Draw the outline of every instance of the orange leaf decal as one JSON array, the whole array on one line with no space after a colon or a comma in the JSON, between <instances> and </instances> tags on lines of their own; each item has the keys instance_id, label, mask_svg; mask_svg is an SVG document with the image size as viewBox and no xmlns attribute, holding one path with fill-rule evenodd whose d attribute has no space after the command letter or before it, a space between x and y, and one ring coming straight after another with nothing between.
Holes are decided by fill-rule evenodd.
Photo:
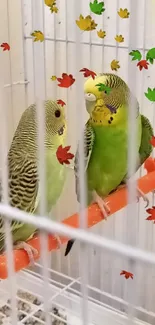
<instances>
[{"instance_id":1,"label":"orange leaf decal","mask_svg":"<svg viewBox=\"0 0 155 325\"><path fill-rule=\"evenodd\" d=\"M154 159L151 157L150 157L147 159L146 160L144 164L144 167L147 171L147 173L155 171L155 159Z\"/></svg>"},{"instance_id":2,"label":"orange leaf decal","mask_svg":"<svg viewBox=\"0 0 155 325\"><path fill-rule=\"evenodd\" d=\"M58 101L57 99L57 104L61 105L62 107L66 105L66 104L63 100L59 99Z\"/></svg>"},{"instance_id":3,"label":"orange leaf decal","mask_svg":"<svg viewBox=\"0 0 155 325\"><path fill-rule=\"evenodd\" d=\"M149 62L146 61L146 60L142 60L137 63L137 67L139 67L140 72L144 67L144 69L148 69Z\"/></svg>"},{"instance_id":4,"label":"orange leaf decal","mask_svg":"<svg viewBox=\"0 0 155 325\"><path fill-rule=\"evenodd\" d=\"M151 143L154 148L155 146L155 136L153 136L150 142Z\"/></svg>"},{"instance_id":5,"label":"orange leaf decal","mask_svg":"<svg viewBox=\"0 0 155 325\"><path fill-rule=\"evenodd\" d=\"M67 73L63 73L62 76L62 78L57 78L58 83L59 82L58 86L60 87L69 88L75 81L75 80L71 74L69 76Z\"/></svg>"},{"instance_id":6,"label":"orange leaf decal","mask_svg":"<svg viewBox=\"0 0 155 325\"><path fill-rule=\"evenodd\" d=\"M0 46L2 49L3 47L3 51L10 51L10 45L7 43L2 43Z\"/></svg>"},{"instance_id":7,"label":"orange leaf decal","mask_svg":"<svg viewBox=\"0 0 155 325\"><path fill-rule=\"evenodd\" d=\"M122 270L120 274L120 275L124 275L125 278L128 279L130 278L133 279L133 274L130 272L123 270Z\"/></svg>"},{"instance_id":8,"label":"orange leaf decal","mask_svg":"<svg viewBox=\"0 0 155 325\"><path fill-rule=\"evenodd\" d=\"M95 79L96 73L86 68L84 68L79 71L81 72L85 72L83 73L84 77L89 77L90 76L94 79Z\"/></svg>"},{"instance_id":9,"label":"orange leaf decal","mask_svg":"<svg viewBox=\"0 0 155 325\"><path fill-rule=\"evenodd\" d=\"M57 158L61 165L62 164L68 164L66 165L70 164L70 161L68 161L74 158L74 154L70 153L69 151L71 147L72 146L67 146L63 148L62 145L60 145L57 150L56 154Z\"/></svg>"},{"instance_id":10,"label":"orange leaf decal","mask_svg":"<svg viewBox=\"0 0 155 325\"><path fill-rule=\"evenodd\" d=\"M154 221L155 224L155 206L151 206L153 207L146 210L146 211L149 215L146 219L146 220L153 221Z\"/></svg>"}]
</instances>

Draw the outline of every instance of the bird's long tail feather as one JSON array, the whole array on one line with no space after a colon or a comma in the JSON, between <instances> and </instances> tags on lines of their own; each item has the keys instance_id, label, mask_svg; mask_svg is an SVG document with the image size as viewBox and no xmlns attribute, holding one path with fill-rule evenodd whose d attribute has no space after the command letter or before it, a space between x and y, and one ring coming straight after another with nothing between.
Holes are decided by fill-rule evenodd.
<instances>
[{"instance_id":1,"label":"bird's long tail feather","mask_svg":"<svg viewBox=\"0 0 155 325\"><path fill-rule=\"evenodd\" d=\"M67 256L71 250L72 247L75 241L76 240L71 239L73 240L69 240L66 247L65 256Z\"/></svg>"}]
</instances>

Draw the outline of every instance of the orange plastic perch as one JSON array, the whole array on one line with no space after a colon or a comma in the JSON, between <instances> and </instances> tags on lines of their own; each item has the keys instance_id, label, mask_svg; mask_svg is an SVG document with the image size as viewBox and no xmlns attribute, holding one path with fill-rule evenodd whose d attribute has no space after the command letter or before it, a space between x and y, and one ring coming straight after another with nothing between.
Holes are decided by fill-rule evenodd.
<instances>
[{"instance_id":1,"label":"orange plastic perch","mask_svg":"<svg viewBox=\"0 0 155 325\"><path fill-rule=\"evenodd\" d=\"M110 208L112 214L118 211L127 205L127 190L125 187L115 192L106 198L106 202L107 202ZM152 171L138 180L138 186L145 194L155 189L155 171ZM29 265L29 259L27 253L23 250L14 250L13 253L15 273ZM88 227L91 227L96 224L103 220L102 214L97 204L93 204L88 207ZM7 268L7 259L5 254L0 256L0 279L6 279L8 275ZM79 221L78 214L75 214L61 222L65 224L77 228L79 227ZM40 256L40 240L38 235L32 239L28 241L29 244L38 250L38 255L34 257L36 261ZM49 235L48 238L48 247L49 251L59 248L57 246L57 240L53 236ZM68 239L63 237L62 238L62 243L66 243Z\"/></svg>"}]
</instances>

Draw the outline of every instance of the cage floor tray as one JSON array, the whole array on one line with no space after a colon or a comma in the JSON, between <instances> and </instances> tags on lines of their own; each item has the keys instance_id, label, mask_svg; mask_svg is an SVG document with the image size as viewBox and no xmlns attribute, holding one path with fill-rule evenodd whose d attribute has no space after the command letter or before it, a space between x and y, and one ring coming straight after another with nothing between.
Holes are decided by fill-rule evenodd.
<instances>
[{"instance_id":1,"label":"cage floor tray","mask_svg":"<svg viewBox=\"0 0 155 325\"><path fill-rule=\"evenodd\" d=\"M71 287L71 283L68 285L64 285L51 279L46 287L40 275L30 271L21 271L20 273L16 274L12 281L14 285L16 299L17 323L27 325L42 325L46 323L48 325L82 325L82 300L80 295L72 294L69 290ZM101 325L101 319L104 324L113 325L125 325L130 323L126 315L106 305L102 307L98 304L88 300L88 325ZM12 315L11 303L9 294L10 290L10 283L8 280L0 281L0 325L14 325ZM147 325L147 323L141 322L135 319L135 324L140 325ZM44 306L45 296L48 297L48 305ZM45 307L48 313L44 313ZM55 283L55 286L51 283Z\"/></svg>"}]
</instances>

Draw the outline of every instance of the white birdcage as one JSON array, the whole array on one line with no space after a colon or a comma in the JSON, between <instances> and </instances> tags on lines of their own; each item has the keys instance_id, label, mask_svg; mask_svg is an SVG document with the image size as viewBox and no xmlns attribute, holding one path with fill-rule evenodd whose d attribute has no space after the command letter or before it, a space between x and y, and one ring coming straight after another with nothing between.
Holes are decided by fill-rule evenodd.
<instances>
[{"instance_id":1,"label":"white birdcage","mask_svg":"<svg viewBox=\"0 0 155 325\"><path fill-rule=\"evenodd\" d=\"M9 146L20 117L25 108L36 101L38 106L40 162L41 192L42 196L41 205L41 214L45 215L43 154L43 120L42 99L49 98L56 100L61 99L67 104L66 112L68 127L67 145L71 145L71 151L75 153L79 136L87 119L83 93L83 75L78 71L85 67L97 73L102 72L112 72L110 64L113 59L119 61L120 67L117 73L125 80L136 95L140 104L141 112L145 114L154 127L155 108L144 95L148 88L155 88L155 65L150 64L149 69L140 71L129 55L130 51L135 49L140 51L144 57L149 49L154 48L155 30L155 0L105 0L105 12L101 15L91 14L98 26L94 31L81 32L75 22L81 13L85 16L90 14L89 0L56 0L56 4L59 9L58 13L51 13L49 7L45 5L44 0L0 0L0 44L7 42L10 46L10 51L4 51L0 46L0 91L1 153L0 157L1 177L4 187L4 199L6 204L0 204L0 211L7 215L5 227L7 248L8 266L8 278L0 281L0 324L53 324L57 322L64 324L92 324L97 325L103 324L155 323L154 291L155 283L154 224L146 221L146 214L143 202L130 204L108 218L107 222L103 221L91 228L90 232L86 230L72 229L59 223L53 223L43 217L36 218L21 211L17 211L7 205L7 168L5 161ZM11 239L8 219L13 218L36 223L40 229L78 239L69 257L64 257L64 251L65 245L58 250L46 254L46 235L42 233L42 244L43 248L40 261L35 265L14 274ZM74 173L72 168L68 168L68 177L62 195L52 212L61 221L79 210L75 194ZM134 168L135 164L134 144L135 130L134 118L136 114L132 105L129 116L129 168L131 172ZM55 82L51 81L52 75L60 78L63 72L74 75L76 81L71 89L59 88ZM81 158L81 186L82 196L81 209L85 208L85 187L83 173L83 164ZM46 39L42 42L34 42L31 33L36 30L42 32ZM133 201L136 192L135 182L129 183L129 202ZM129 19L121 19L118 14L120 8L127 8L130 14ZM127 280L119 274L124 270L130 271L135 277ZM81 212L80 217L81 228L87 228L85 220L86 215ZM102 39L96 34L99 29L106 30L106 37ZM125 41L121 43L115 41L115 35L123 35ZM143 167L137 174L137 178L146 175ZM149 193L150 205L154 205L153 195ZM4 268L1 259L0 268Z\"/></svg>"}]
</instances>

